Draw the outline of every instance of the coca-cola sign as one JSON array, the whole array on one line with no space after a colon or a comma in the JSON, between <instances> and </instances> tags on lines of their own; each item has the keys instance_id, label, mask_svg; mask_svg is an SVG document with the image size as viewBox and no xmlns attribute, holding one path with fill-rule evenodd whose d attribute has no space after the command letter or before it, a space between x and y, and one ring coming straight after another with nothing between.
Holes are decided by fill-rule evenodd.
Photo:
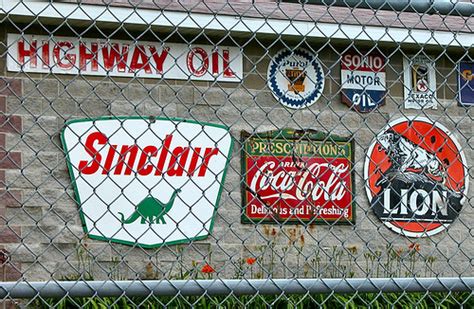
<instances>
[{"instance_id":1,"label":"coca-cola sign","mask_svg":"<svg viewBox=\"0 0 474 309\"><path fill-rule=\"evenodd\" d=\"M350 138L346 138L315 131L305 131L289 129L278 131L273 131L251 135L246 132L242 133L243 151L242 149L243 205L242 222L273 223L311 223L347 224L355 221L355 211L353 205L354 181L353 172L353 143Z\"/></svg>"}]
</instances>

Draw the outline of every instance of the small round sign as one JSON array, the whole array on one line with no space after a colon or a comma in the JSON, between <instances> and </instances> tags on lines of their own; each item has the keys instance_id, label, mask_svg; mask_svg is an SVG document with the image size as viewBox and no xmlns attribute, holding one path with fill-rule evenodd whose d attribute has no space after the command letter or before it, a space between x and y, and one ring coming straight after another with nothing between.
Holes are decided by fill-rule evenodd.
<instances>
[{"instance_id":1,"label":"small round sign","mask_svg":"<svg viewBox=\"0 0 474 309\"><path fill-rule=\"evenodd\" d=\"M457 218L466 199L468 188L468 165L459 143L453 135L442 125L423 117L408 117L395 120L391 122L379 133L370 146L365 159L364 178L366 182L366 191L374 213L387 227L400 234L410 237L424 237L434 235L444 230Z\"/></svg>"},{"instance_id":2,"label":"small round sign","mask_svg":"<svg viewBox=\"0 0 474 309\"><path fill-rule=\"evenodd\" d=\"M287 107L295 109L301 109L310 106L316 102L322 94L324 87L324 75L322 67L316 56L307 50L301 48L294 50L282 50L278 52L270 63L267 74L268 78L268 85L276 99L282 104Z\"/></svg>"}]
</instances>

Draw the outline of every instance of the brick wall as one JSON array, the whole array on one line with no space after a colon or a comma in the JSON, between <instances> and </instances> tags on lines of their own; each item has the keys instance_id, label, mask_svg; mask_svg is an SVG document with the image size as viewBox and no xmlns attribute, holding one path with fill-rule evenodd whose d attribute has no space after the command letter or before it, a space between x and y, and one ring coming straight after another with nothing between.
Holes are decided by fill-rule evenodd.
<instances>
[{"instance_id":1,"label":"brick wall","mask_svg":"<svg viewBox=\"0 0 474 309\"><path fill-rule=\"evenodd\" d=\"M9 215L13 212L18 211L22 206L22 190L9 186L6 179L6 175L12 171L19 171L22 167L22 152L9 149L6 142L13 137L21 136L23 132L23 121L21 116L13 114L7 113L7 102L10 97L22 97L22 83L20 79L15 79L3 78L0 82L0 165L0 259L0 265L2 273L2 281L15 281L21 278L21 264L10 258L10 253L6 248L9 246L18 246L21 241L22 226L20 222L12 222Z\"/></svg>"},{"instance_id":2,"label":"brick wall","mask_svg":"<svg viewBox=\"0 0 474 309\"><path fill-rule=\"evenodd\" d=\"M474 110L455 106L456 74L452 60L457 61L458 54L442 54L437 64L438 96L440 103L438 110L417 111L403 109L402 50L395 51L393 46L381 47L382 53L391 54L387 71L387 85L390 93L385 105L372 114L361 114L351 111L340 102L340 74L339 55L346 47L340 43L331 45L315 42L308 42L317 50L326 74L326 84L322 98L310 108L298 111L286 109L275 100L266 85L266 73L270 57L284 45L273 46L271 40L251 40L244 45L244 79L241 84L162 80L28 74L7 72L5 68L5 31L0 38L3 43L0 64L0 216L0 248L5 249L10 257L3 266L5 271L4 280L16 280L21 277L30 280L41 280L70 278L91 273L98 279L109 277L113 279L162 277L193 270L195 264L210 260L216 270L226 277L233 277L239 273L243 258L258 254L264 257L265 266L272 265L274 276L289 276L293 273L309 276L316 275L311 268L317 268L327 275L342 276L329 265L335 263L334 250L356 250L355 258L351 260L344 256L346 266L350 263L355 274L364 276L368 270L373 277L379 270L367 264L367 252L376 255L381 251L380 264L385 263L386 244L391 243L397 248L407 248L411 241L390 231L375 217L370 209L363 185L363 159L370 142L389 120L404 115L425 115L438 120L454 132L460 141L469 163L474 161L472 145ZM150 250L90 240L84 236L58 133L68 119L104 116L146 115L186 118L224 124L230 127L232 135L238 140L241 130L267 131L285 127L318 129L345 136L354 135L356 142L355 159L357 222L356 226L257 226L240 224L241 203L240 180L240 144L236 143L216 220L213 234L206 240L187 245L166 247ZM434 273L442 275L472 275L469 253L473 250L471 223L474 219L473 205L470 199L457 220L447 231L432 237L419 240L424 256L435 256ZM422 263L418 265L419 274L424 276ZM401 267L408 272L409 262ZM263 46L272 46L268 54ZM474 192L471 185L469 196Z\"/></svg>"}]
</instances>

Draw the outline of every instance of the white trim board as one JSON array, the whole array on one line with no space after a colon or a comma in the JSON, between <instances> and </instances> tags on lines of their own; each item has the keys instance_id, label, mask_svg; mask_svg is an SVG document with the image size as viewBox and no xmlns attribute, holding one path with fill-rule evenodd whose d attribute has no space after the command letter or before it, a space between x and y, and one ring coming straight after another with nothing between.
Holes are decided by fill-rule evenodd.
<instances>
[{"instance_id":1,"label":"white trim board","mask_svg":"<svg viewBox=\"0 0 474 309\"><path fill-rule=\"evenodd\" d=\"M438 46L453 46L470 48L474 39L474 33L462 32L452 32L439 30L409 29L402 28L328 23L319 23L304 21L295 21L276 19L255 18L213 14L180 12L123 7L110 7L86 4L64 3L54 3L30 1L16 1L0 0L0 15L7 14L13 16L33 17L37 16L46 19L54 19L104 22L108 23L140 25L160 27L175 27L191 29L238 32L242 33L293 36L313 38L328 38L359 41L370 41Z\"/></svg>"}]
</instances>

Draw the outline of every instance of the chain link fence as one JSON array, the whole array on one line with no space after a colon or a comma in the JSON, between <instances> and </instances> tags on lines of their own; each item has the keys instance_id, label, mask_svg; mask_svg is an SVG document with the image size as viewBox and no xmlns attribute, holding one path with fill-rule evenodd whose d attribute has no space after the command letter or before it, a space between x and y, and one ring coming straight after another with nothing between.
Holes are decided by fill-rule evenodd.
<instances>
[{"instance_id":1,"label":"chain link fence","mask_svg":"<svg viewBox=\"0 0 474 309\"><path fill-rule=\"evenodd\" d=\"M166 306L270 306L285 303L291 306L346 306L354 302L365 307L381 300L394 306L412 306L431 303L471 306L473 285L473 186L473 108L473 2L429 2L427 9L415 3L333 3L286 1L88 1L5 1L0 4L1 37L0 78L0 132L1 296L6 305L55 306L68 302L69 306L92 306L95 298L107 306ZM406 292L421 292L417 301L410 302ZM463 290L468 292L463 299L454 297ZM439 299L429 292L446 292ZM366 299L361 294L367 292L376 293ZM76 297L92 297L83 303Z\"/></svg>"}]
</instances>

